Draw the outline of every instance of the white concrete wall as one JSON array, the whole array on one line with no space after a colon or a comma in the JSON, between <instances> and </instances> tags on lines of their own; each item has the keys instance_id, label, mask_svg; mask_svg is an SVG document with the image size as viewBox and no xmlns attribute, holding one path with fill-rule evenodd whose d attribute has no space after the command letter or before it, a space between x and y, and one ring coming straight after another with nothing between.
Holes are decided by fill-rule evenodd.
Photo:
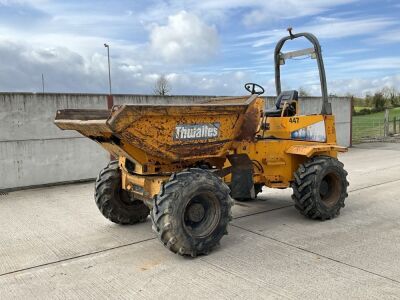
<instances>
[{"instance_id":1,"label":"white concrete wall","mask_svg":"<svg viewBox=\"0 0 400 300\"><path fill-rule=\"evenodd\" d=\"M72 131L62 131L52 123L57 109L74 108L106 108L107 104L106 95L88 94L44 94L18 93L0 93L0 190L89 179L95 178L101 168L106 165L109 157L107 153L95 143ZM337 121L337 132L339 144L348 146L350 139L350 100L345 98L336 98L331 101ZM165 97L148 95L114 95L114 104L133 103L192 103L207 98L203 96L169 96ZM316 113L320 110L321 100L317 98L303 99L300 104L303 112L308 113ZM275 98L268 97L268 104L271 108Z\"/></svg>"},{"instance_id":2,"label":"white concrete wall","mask_svg":"<svg viewBox=\"0 0 400 300\"><path fill-rule=\"evenodd\" d=\"M351 99L342 97L335 97L329 99L332 107L332 112L335 117L336 128L337 138L337 144L348 147L351 143ZM320 113L322 106L322 101L317 98L305 98L300 100L300 114L315 114Z\"/></svg>"}]
</instances>

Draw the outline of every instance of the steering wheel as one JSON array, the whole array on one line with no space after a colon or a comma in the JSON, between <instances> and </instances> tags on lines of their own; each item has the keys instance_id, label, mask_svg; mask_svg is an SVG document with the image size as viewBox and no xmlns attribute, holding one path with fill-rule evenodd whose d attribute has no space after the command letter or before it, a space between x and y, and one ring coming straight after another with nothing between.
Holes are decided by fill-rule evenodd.
<instances>
[{"instance_id":1,"label":"steering wheel","mask_svg":"<svg viewBox=\"0 0 400 300\"><path fill-rule=\"evenodd\" d=\"M246 83L244 86L246 90L250 92L251 94L255 94L260 95L264 93L265 92L264 88L260 85L253 83ZM256 88L258 88L258 92L257 90Z\"/></svg>"}]
</instances>

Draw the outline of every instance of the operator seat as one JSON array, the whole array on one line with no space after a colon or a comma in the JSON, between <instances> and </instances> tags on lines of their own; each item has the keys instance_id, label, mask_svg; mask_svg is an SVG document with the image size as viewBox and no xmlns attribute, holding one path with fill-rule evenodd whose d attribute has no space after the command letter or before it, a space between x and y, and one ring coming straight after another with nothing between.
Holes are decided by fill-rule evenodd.
<instances>
[{"instance_id":1,"label":"operator seat","mask_svg":"<svg viewBox=\"0 0 400 300\"><path fill-rule=\"evenodd\" d=\"M285 91L281 92L279 96L278 95L277 100L273 109L267 109L265 112L265 116L268 117L279 117L281 116L284 103L287 102L290 106L293 105L293 102L298 100L298 91L294 90L288 90L290 91ZM295 108L294 106L294 115L295 113Z\"/></svg>"}]
</instances>

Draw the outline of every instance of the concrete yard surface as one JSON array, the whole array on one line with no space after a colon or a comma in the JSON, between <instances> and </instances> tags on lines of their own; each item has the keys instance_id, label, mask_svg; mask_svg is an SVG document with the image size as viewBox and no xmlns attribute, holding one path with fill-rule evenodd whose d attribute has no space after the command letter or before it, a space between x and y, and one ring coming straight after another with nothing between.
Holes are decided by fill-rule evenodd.
<instances>
[{"instance_id":1,"label":"concrete yard surface","mask_svg":"<svg viewBox=\"0 0 400 300\"><path fill-rule=\"evenodd\" d=\"M172 254L157 240L151 229L151 221L132 226L117 226L101 216L93 200L93 183L76 184L12 192L0 197L0 299L250 299L400 299L400 143L360 144L339 157L349 174L349 196L340 217L324 222L308 220L296 211L290 198L291 190L264 190L258 200L244 203L235 202L233 219L228 235L221 240L221 245L207 256L185 258Z\"/></svg>"}]
</instances>

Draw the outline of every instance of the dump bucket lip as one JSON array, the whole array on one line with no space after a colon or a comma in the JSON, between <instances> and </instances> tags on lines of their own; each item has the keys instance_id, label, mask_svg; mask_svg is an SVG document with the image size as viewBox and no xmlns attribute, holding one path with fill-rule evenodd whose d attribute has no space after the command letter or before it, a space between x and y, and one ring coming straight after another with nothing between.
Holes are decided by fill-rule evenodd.
<instances>
[{"instance_id":1,"label":"dump bucket lip","mask_svg":"<svg viewBox=\"0 0 400 300\"><path fill-rule=\"evenodd\" d=\"M251 103L253 103L259 96L255 94L248 97L245 96L241 97L231 97L228 99L241 99L246 100L241 103L223 103L227 100L223 98L216 98L212 101L221 101L221 103L207 103L169 104L132 104L114 105L111 113L106 123L113 132L120 133L130 126L128 122L122 127L119 124L119 120L129 115L132 119L139 118L144 114L148 116L155 116L164 115L175 116L180 115L179 110L172 110L175 108L189 107L191 109L187 111L186 110L185 115L197 115L198 113L197 109L212 108L208 113L211 115L214 114L227 114L237 113L241 110L245 111ZM133 108L138 115L134 115L128 111Z\"/></svg>"},{"instance_id":2,"label":"dump bucket lip","mask_svg":"<svg viewBox=\"0 0 400 300\"><path fill-rule=\"evenodd\" d=\"M249 97L245 96L229 97L218 97L204 100L200 103L170 103L162 104L146 103L122 104L114 105L112 109L80 109L82 108L74 109L63 109L57 110L56 116L54 122L55 124L66 123L70 123L80 121L84 124L94 124L100 121L106 120L107 124L118 112L115 111L121 111L123 107L135 107L152 108L150 109L159 108L184 107L190 106L194 108L209 107L209 106L216 107L230 107L247 106L255 100L259 95L252 95ZM239 99L247 99L240 103L225 103L223 101L236 100ZM80 118L79 113L83 113ZM90 113L90 117L88 117L88 112Z\"/></svg>"},{"instance_id":3,"label":"dump bucket lip","mask_svg":"<svg viewBox=\"0 0 400 300\"><path fill-rule=\"evenodd\" d=\"M58 127L63 130L77 130L78 132L80 126L95 125L102 126L102 130L105 132L111 132L107 125L107 121L111 114L111 110L103 109L64 109L60 110L57 110L56 116L54 120L54 124ZM79 128L71 128L71 126L77 127Z\"/></svg>"},{"instance_id":4,"label":"dump bucket lip","mask_svg":"<svg viewBox=\"0 0 400 300\"><path fill-rule=\"evenodd\" d=\"M76 120L89 121L87 120L95 121L108 119L111 113L111 110L107 109L59 109L56 113L55 121L62 120Z\"/></svg>"},{"instance_id":5,"label":"dump bucket lip","mask_svg":"<svg viewBox=\"0 0 400 300\"><path fill-rule=\"evenodd\" d=\"M247 106L259 97L259 95L255 94L248 96L225 97L217 97L203 100L202 102L195 104L200 104L200 106L204 105L211 106L209 105L214 106L214 105L219 106L230 105L235 106L239 106L243 105ZM222 102L229 100L246 99L247 100L241 103L228 103L224 104L214 103L216 102Z\"/></svg>"},{"instance_id":6,"label":"dump bucket lip","mask_svg":"<svg viewBox=\"0 0 400 300\"><path fill-rule=\"evenodd\" d=\"M123 104L118 104L113 106L112 111L114 111L119 108L123 106L138 107L152 107L150 108L159 107L202 107L211 106L220 107L235 106L233 107L240 106L247 106L260 96L255 94L254 95L248 96L226 97L217 97L209 99L206 99L201 102L193 103L187 102L189 103L167 103L163 104L149 103L145 103ZM238 103L224 103L224 101L235 100L237 99L245 99L245 101Z\"/></svg>"}]
</instances>

